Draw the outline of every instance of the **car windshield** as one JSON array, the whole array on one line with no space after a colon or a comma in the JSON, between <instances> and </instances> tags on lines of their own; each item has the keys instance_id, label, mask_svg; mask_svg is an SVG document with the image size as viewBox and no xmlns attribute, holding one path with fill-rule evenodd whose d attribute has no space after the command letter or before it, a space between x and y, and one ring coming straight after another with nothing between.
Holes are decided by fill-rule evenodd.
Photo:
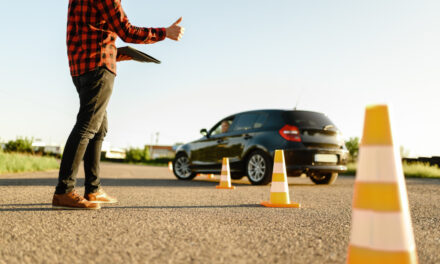
<instances>
[{"instance_id":1,"label":"car windshield","mask_svg":"<svg viewBox=\"0 0 440 264\"><path fill-rule=\"evenodd\" d=\"M287 122L292 124L300 128L310 128L321 129L328 128L332 130L336 129L336 127L333 123L328 117L321 113L304 111L290 111L285 113L285 117Z\"/></svg>"}]
</instances>

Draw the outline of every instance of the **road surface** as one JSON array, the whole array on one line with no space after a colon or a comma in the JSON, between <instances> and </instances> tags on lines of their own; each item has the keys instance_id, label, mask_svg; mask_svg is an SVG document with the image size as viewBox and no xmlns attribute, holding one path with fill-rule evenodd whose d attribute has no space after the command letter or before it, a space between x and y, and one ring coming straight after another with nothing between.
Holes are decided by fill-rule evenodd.
<instances>
[{"instance_id":1,"label":"road surface","mask_svg":"<svg viewBox=\"0 0 440 264\"><path fill-rule=\"evenodd\" d=\"M233 181L237 188L233 190L215 190L216 183L203 176L190 181L179 181L164 167L157 167L104 163L102 169L104 190L120 199L117 205L108 205L97 211L67 210L59 211L51 209L51 201L57 176L57 171L0 175L0 263L201 263L344 263L349 241L351 221L351 206L354 178L350 176L340 177L333 186L316 186L308 178L289 178L290 200L301 203L302 208L297 209L263 208L258 203L269 199L270 186L251 186L247 180ZM440 179L407 179L407 187L418 255L420 263L440 263ZM77 191L83 193L83 174L79 174Z\"/></svg>"}]
</instances>

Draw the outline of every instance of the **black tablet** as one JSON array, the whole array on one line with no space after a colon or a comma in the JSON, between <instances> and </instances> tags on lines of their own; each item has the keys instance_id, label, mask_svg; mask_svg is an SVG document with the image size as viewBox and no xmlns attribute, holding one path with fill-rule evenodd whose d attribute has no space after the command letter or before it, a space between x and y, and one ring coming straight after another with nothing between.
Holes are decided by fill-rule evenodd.
<instances>
[{"instance_id":1,"label":"black tablet","mask_svg":"<svg viewBox=\"0 0 440 264\"><path fill-rule=\"evenodd\" d=\"M121 54L130 56L133 60L141 62L151 62L159 64L162 62L149 55L140 51L129 46L124 46L126 47L121 47L117 49L118 54Z\"/></svg>"}]
</instances>

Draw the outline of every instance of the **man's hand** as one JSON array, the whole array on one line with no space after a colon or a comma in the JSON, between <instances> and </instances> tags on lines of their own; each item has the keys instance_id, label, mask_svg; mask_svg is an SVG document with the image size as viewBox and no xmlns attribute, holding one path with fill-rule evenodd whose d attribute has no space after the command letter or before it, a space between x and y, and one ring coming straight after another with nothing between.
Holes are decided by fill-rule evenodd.
<instances>
[{"instance_id":1,"label":"man's hand","mask_svg":"<svg viewBox=\"0 0 440 264\"><path fill-rule=\"evenodd\" d=\"M166 28L166 37L176 41L179 41L182 37L184 32L184 28L178 25L182 20L182 17L180 17L177 21L173 23L170 27Z\"/></svg>"}]
</instances>

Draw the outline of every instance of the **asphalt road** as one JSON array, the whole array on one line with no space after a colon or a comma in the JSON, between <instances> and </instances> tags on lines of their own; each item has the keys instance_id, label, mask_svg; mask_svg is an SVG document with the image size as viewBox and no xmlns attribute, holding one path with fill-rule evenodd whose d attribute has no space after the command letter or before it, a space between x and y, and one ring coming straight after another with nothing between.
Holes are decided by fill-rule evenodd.
<instances>
[{"instance_id":1,"label":"asphalt road","mask_svg":"<svg viewBox=\"0 0 440 264\"><path fill-rule=\"evenodd\" d=\"M57 171L49 172L0 175L0 263L203 263L344 263L349 241L351 221L351 205L354 177L340 177L333 186L315 186L307 178L289 178L290 197L292 201L301 203L302 208L297 209L263 208L258 203L269 199L269 186L251 186L246 180L235 182L236 190L215 190L215 183L202 176L192 181L179 181L165 168L103 163L102 167L103 185L108 193L117 197L120 202L115 205L108 205L97 211L51 210L51 202L57 175ZM440 263L440 179L408 179L407 186L418 255L420 263ZM81 173L77 189L82 193L83 177Z\"/></svg>"}]
</instances>

